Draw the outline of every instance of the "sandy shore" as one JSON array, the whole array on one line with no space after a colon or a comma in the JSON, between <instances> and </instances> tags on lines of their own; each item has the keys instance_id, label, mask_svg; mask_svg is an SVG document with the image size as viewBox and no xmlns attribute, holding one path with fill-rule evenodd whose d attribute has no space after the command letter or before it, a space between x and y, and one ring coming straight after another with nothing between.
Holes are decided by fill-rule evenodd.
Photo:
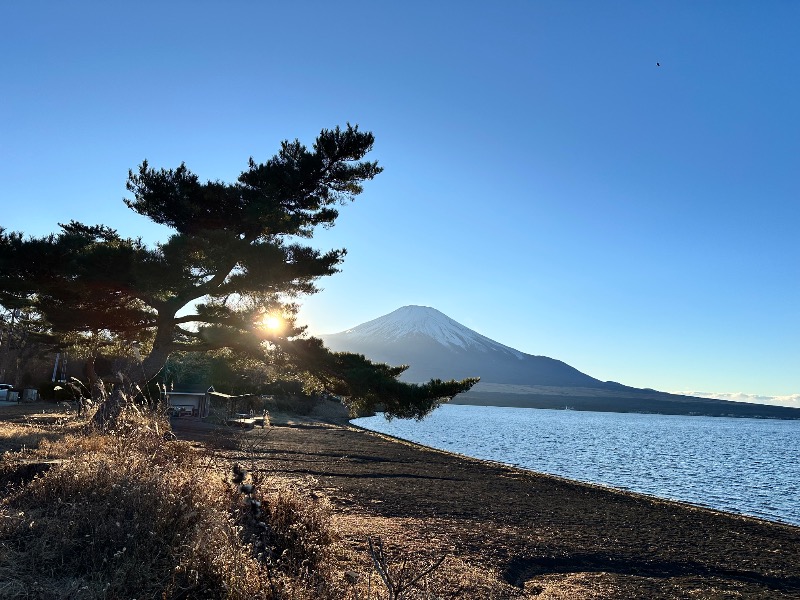
<instances>
[{"instance_id":1,"label":"sandy shore","mask_svg":"<svg viewBox=\"0 0 800 600\"><path fill-rule=\"evenodd\" d=\"M309 493L329 496L342 515L345 531L348 518L360 524L350 532L354 545L364 544L365 535L391 531L393 544L423 546L432 554L447 553L496 575L498 587L509 590L508 597L567 598L800 598L800 532L799 528L575 482L437 451L349 426L343 419L295 417L273 414L273 427L244 434L264 442L251 445L248 453L231 452L229 460L250 460L257 469L290 479ZM202 439L205 432L192 427L189 420L177 420L175 431L181 437Z\"/></svg>"}]
</instances>

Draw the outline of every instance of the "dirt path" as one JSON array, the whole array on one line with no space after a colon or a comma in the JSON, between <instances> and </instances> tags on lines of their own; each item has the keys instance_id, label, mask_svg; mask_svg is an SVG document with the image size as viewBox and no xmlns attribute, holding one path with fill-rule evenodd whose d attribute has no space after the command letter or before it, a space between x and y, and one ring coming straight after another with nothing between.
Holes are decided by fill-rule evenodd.
<instances>
[{"instance_id":1,"label":"dirt path","mask_svg":"<svg viewBox=\"0 0 800 600\"><path fill-rule=\"evenodd\" d=\"M800 598L800 528L762 521L587 485L431 450L345 425L279 418L277 426L245 433L243 451L227 452L229 460L250 461L258 469L290 478L309 493L328 495L352 528L353 544L364 544L364 535L384 532L396 546L424 547L432 554L444 551L491 572L525 596L545 598ZM205 434L184 422L174 424L177 435L197 439Z\"/></svg>"}]
</instances>

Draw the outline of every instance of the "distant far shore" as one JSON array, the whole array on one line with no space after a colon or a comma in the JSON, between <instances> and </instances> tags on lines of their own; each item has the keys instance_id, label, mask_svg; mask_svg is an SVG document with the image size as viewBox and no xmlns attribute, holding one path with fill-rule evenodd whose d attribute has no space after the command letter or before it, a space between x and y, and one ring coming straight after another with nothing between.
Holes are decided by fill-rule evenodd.
<instances>
[{"instance_id":1,"label":"distant far shore","mask_svg":"<svg viewBox=\"0 0 800 600\"><path fill-rule=\"evenodd\" d=\"M679 395L612 384L605 388L543 386L479 383L473 390L459 395L450 402L454 404L549 409L562 409L586 411L701 416L784 419L800 419L800 408L778 406L720 400Z\"/></svg>"}]
</instances>

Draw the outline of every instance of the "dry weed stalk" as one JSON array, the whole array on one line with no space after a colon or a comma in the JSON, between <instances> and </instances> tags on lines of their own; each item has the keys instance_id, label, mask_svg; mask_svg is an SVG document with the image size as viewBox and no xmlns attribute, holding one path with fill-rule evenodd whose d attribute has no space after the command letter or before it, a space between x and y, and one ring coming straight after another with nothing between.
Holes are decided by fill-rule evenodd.
<instances>
[{"instance_id":1,"label":"dry weed stalk","mask_svg":"<svg viewBox=\"0 0 800 600\"><path fill-rule=\"evenodd\" d=\"M388 600L401 600L407 591L415 587L427 577L439 568L447 556L443 555L432 564L426 567L410 563L405 557L399 567L394 569L390 567L389 560L385 552L382 538L377 536L368 538L369 551L376 571L385 585L388 595Z\"/></svg>"}]
</instances>

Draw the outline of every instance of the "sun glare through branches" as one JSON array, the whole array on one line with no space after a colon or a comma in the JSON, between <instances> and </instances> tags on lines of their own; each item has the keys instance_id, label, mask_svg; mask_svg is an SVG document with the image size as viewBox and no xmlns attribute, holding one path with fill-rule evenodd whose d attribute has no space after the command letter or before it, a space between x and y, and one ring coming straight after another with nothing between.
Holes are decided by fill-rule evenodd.
<instances>
[{"instance_id":1,"label":"sun glare through branches","mask_svg":"<svg viewBox=\"0 0 800 600\"><path fill-rule=\"evenodd\" d=\"M258 323L258 326L263 330L272 333L279 333L284 327L284 322L282 318L278 316L270 314L266 314Z\"/></svg>"}]
</instances>

